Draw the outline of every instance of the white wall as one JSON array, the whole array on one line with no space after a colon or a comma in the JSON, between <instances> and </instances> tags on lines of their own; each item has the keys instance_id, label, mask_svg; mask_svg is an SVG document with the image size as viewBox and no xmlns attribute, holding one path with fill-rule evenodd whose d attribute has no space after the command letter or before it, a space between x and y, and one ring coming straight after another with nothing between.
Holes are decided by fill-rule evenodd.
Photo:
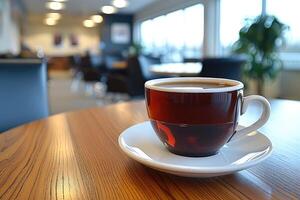
<instances>
[{"instance_id":1,"label":"white wall","mask_svg":"<svg viewBox=\"0 0 300 200\"><path fill-rule=\"evenodd\" d=\"M19 23L18 16L13 14L12 10L11 1L9 0L1 0L0 11L0 54L4 54L9 53L16 55L20 52L20 28Z\"/></svg>"},{"instance_id":2,"label":"white wall","mask_svg":"<svg viewBox=\"0 0 300 200\"><path fill-rule=\"evenodd\" d=\"M70 16L64 16L62 20L55 26L48 26L43 23L44 16L29 16L25 26L22 41L32 49L35 50L39 49L43 49L43 50L47 56L65 56L75 54L83 54L86 50L90 50L94 53L98 53L100 40L99 27L91 28L86 28L82 25L82 21L86 18L82 17ZM53 38L56 33L62 34L63 38L63 42L61 46L57 47L53 44ZM79 42L78 46L71 46L69 38L70 34L73 34L77 36Z\"/></svg>"}]
</instances>

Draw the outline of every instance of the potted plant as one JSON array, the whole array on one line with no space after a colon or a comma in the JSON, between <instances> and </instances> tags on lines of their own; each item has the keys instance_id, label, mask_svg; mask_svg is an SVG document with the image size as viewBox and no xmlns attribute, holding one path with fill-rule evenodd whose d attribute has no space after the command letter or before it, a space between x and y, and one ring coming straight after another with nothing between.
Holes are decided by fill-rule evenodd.
<instances>
[{"instance_id":1,"label":"potted plant","mask_svg":"<svg viewBox=\"0 0 300 200\"><path fill-rule=\"evenodd\" d=\"M245 26L240 30L239 34L239 38L233 46L233 51L236 53L245 55L247 57L247 61L244 68L245 76L248 78L256 80L256 89L258 94L262 95L265 81L268 79L274 80L278 74L282 67L282 61L279 59L278 52L279 47L281 47L283 43L283 36L287 26L280 22L275 16L266 15L262 15L252 20L248 20Z\"/></svg>"}]
</instances>

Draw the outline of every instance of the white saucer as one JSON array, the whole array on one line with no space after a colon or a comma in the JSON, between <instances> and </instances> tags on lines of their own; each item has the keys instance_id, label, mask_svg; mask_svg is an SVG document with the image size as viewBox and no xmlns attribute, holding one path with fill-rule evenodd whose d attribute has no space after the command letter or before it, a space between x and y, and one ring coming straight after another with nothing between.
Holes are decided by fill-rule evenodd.
<instances>
[{"instance_id":1,"label":"white saucer","mask_svg":"<svg viewBox=\"0 0 300 200\"><path fill-rule=\"evenodd\" d=\"M177 155L169 152L158 138L151 126L150 122L143 122L126 129L119 137L119 144L122 150L131 158L147 166L160 171L181 176L192 177L213 177L233 173L253 166L266 159L272 153L272 143L267 137L258 131L253 132L242 138L231 142L222 147L218 154L210 157L186 157Z\"/></svg>"}]
</instances>

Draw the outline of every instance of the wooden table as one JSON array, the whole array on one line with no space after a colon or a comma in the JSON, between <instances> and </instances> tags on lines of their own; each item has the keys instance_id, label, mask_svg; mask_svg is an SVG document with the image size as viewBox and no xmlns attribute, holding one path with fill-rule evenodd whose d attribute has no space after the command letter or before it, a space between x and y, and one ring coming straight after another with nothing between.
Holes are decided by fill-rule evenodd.
<instances>
[{"instance_id":1,"label":"wooden table","mask_svg":"<svg viewBox=\"0 0 300 200\"><path fill-rule=\"evenodd\" d=\"M202 69L202 64L200 63L168 63L164 64L159 64L150 66L150 71L155 74L159 75L176 76L198 76L200 73Z\"/></svg>"},{"instance_id":2,"label":"wooden table","mask_svg":"<svg viewBox=\"0 0 300 200\"><path fill-rule=\"evenodd\" d=\"M112 65L113 68L116 69L126 69L127 67L127 62L125 61L116 61L118 62L114 62Z\"/></svg>"},{"instance_id":3,"label":"wooden table","mask_svg":"<svg viewBox=\"0 0 300 200\"><path fill-rule=\"evenodd\" d=\"M123 103L106 107L90 109L56 115L43 120L37 121L6 132L0 135L0 199L119 199L256 199L300 199L300 102L279 100L271 101L273 111L270 120L261 130L272 140L274 147L274 152L267 160L247 170L226 176L206 179L184 178L162 173L148 168L129 158L122 152L118 145L117 138L122 131L130 126L143 121L147 119L144 102ZM255 105L250 107L248 115L242 118L243 124L247 124L258 116L260 111Z\"/></svg>"}]
</instances>

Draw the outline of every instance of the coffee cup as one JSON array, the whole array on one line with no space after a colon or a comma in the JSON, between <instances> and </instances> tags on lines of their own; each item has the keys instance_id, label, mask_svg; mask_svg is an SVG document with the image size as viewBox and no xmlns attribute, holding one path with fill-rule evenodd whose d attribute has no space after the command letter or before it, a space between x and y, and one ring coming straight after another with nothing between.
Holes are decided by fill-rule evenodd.
<instances>
[{"instance_id":1,"label":"coffee cup","mask_svg":"<svg viewBox=\"0 0 300 200\"><path fill-rule=\"evenodd\" d=\"M263 126L268 120L270 113L270 104L263 96L253 95L244 97L243 92L244 84L238 81L226 79L193 77L194 78L167 78L150 80L145 83L145 91L147 112L153 128L158 137L170 152L180 155L194 157L215 155L227 142L241 138ZM263 107L263 111L259 119L251 125L240 130L237 129L240 116L244 114L249 104L255 101L259 102Z\"/></svg>"}]
</instances>

